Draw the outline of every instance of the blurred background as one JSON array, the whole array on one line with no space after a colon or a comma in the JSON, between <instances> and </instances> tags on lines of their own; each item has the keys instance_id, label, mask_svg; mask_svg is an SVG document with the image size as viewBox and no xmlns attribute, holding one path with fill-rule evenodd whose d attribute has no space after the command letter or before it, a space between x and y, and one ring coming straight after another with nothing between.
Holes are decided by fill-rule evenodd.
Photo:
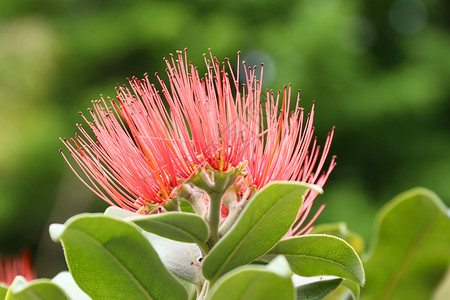
<instances>
[{"instance_id":1,"label":"blurred background","mask_svg":"<svg viewBox=\"0 0 450 300\"><path fill-rule=\"evenodd\" d=\"M308 110L316 100L316 131L320 144L324 143L328 131L336 125L336 133L331 150L338 158L338 165L325 186L325 194L315 200L327 205L317 223L343 221L369 241L376 212L381 206L398 193L415 186L423 186L433 190L450 205L450 2L442 0L399 0L365 1L350 0L262 1L248 0L210 1L204 0L178 1L8 0L0 3L0 254L17 254L23 246L31 248L39 276L51 277L65 268L61 246L50 241L47 225L56 222L61 223L76 213L102 211L107 205L88 191L70 170L59 153L59 137L72 137L76 131L75 123L83 121L77 111L86 112L91 100L97 99L100 94L113 97L115 84L126 83L126 77L164 71L163 57L188 47L189 60L202 67L203 55L210 47L220 60L228 56L234 63L238 49L249 65L265 63L265 87L277 90L292 82L293 90L302 89L302 105Z\"/></svg>"}]
</instances>

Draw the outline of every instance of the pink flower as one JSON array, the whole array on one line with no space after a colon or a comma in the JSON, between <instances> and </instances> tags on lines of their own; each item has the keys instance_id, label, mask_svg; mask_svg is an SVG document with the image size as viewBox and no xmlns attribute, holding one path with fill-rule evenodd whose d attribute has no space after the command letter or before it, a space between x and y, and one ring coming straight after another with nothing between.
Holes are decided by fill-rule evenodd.
<instances>
[{"instance_id":1,"label":"pink flower","mask_svg":"<svg viewBox=\"0 0 450 300\"><path fill-rule=\"evenodd\" d=\"M23 276L28 282L36 278L36 276L33 270L31 260L31 254L29 250L22 250L21 256L11 257L0 257L0 282L9 286L13 281L16 276L19 275Z\"/></svg>"},{"instance_id":2,"label":"pink flower","mask_svg":"<svg viewBox=\"0 0 450 300\"><path fill-rule=\"evenodd\" d=\"M256 78L256 68L247 68L244 62L245 75L241 89L239 74L239 56L236 74L232 69L229 60L222 64L210 53L210 58L204 57L207 70L205 76L201 77L197 68L187 61L187 53L178 51L177 60L172 56L165 60L167 65L168 85L156 74L157 79L161 87L161 93L151 84L147 75L142 81L135 78L129 80L129 87L119 85L116 100L106 101L103 97L94 103L94 109L90 111L93 122L89 121L83 116L96 137L96 141L79 125L81 135L64 143L88 179L82 179L88 187L109 204L135 211L143 207L161 204L169 199L171 191L191 177L197 169L207 165L218 171L225 171L246 164L244 181L249 187L259 189L271 181L278 180L300 181L318 185L322 187L335 165L333 157L326 172L322 172L332 139L334 130L329 134L322 152L313 136L314 105L305 122L303 109L299 107L299 94L294 104L294 110L291 114L291 86L285 86L282 92L267 91L262 102L262 70L260 78ZM323 207L313 216L312 221L301 228L318 192L308 191L296 222L288 236L306 232Z\"/></svg>"}]
</instances>

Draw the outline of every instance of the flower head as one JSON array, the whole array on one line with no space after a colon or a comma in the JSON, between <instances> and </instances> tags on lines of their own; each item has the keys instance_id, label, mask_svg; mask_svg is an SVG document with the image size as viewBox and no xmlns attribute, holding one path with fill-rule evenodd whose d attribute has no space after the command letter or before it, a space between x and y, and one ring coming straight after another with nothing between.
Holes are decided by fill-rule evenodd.
<instances>
[{"instance_id":1,"label":"flower head","mask_svg":"<svg viewBox=\"0 0 450 300\"><path fill-rule=\"evenodd\" d=\"M236 74L232 68L230 62L221 63L209 52L209 57L203 55L207 70L202 78L193 63L187 63L187 53L179 51L175 57L166 58L168 85L156 74L162 93L151 83L147 75L141 80L134 78L129 80L129 86L118 86L116 99L95 101L90 111L92 122L83 117L95 135L96 140L79 124L80 135L69 141L62 140L87 178L80 177L86 185L109 204L135 211L143 207L159 206L169 200L172 191L188 180L201 168L205 166L219 172L225 172L235 167L243 168L244 177L238 180L238 184L254 189L259 189L273 180L288 180L301 181L323 186L335 164L333 158L327 170L322 173L333 135L334 130L329 134L322 152L314 137L314 105L304 124L305 112L299 105L299 93L295 102L291 103L291 86L285 86L283 90L275 94L271 91L262 92L263 65L258 79L255 68L249 68L243 63L245 78L239 78L239 55ZM297 220L289 235L298 234L317 194L309 190ZM241 197L249 195L238 188ZM294 111L290 113L292 104Z\"/></svg>"},{"instance_id":2,"label":"flower head","mask_svg":"<svg viewBox=\"0 0 450 300\"><path fill-rule=\"evenodd\" d=\"M13 281L16 276L19 275L23 276L28 281L32 280L36 278L36 276L33 270L31 260L31 254L29 250L22 250L21 256L11 257L0 257L0 282L9 286Z\"/></svg>"}]
</instances>

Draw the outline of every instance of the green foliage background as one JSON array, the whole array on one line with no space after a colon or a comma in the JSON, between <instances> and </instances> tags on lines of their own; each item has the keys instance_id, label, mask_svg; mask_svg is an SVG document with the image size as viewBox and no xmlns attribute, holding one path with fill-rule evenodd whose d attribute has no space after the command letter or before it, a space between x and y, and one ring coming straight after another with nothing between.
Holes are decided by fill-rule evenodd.
<instances>
[{"instance_id":1,"label":"green foliage background","mask_svg":"<svg viewBox=\"0 0 450 300\"><path fill-rule=\"evenodd\" d=\"M62 222L79 211L102 211L106 205L94 196L76 179L57 152L62 146L57 137L72 137L76 131L75 123L83 121L77 111L87 112L90 100L97 99L99 94L114 97L114 84L127 82L125 78L155 72L163 73L165 67L162 57L188 46L190 60L201 66L204 53L210 48L221 61L226 56L235 61L238 49L249 65L265 62L266 87L278 90L288 83L293 83L293 90L302 88L302 105L308 110L316 99L316 131L321 145L332 126L337 127L331 153L338 155L338 165L325 187L325 193L316 200L327 205L318 222L346 221L350 229L362 233L366 238L372 234L373 217L380 206L399 192L418 185L433 189L446 203L450 205L450 67L449 2L444 0L350 1L327 0L237 1L160 1L10 0L0 2L0 196L0 253L16 253L24 246L31 247L35 255L39 276L52 276L64 266L61 248L50 241L47 229L50 222Z\"/></svg>"}]
</instances>

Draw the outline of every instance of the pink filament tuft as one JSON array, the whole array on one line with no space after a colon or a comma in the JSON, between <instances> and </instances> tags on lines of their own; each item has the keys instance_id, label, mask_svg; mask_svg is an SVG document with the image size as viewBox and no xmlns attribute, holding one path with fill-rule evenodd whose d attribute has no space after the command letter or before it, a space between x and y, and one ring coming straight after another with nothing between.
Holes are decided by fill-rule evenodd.
<instances>
[{"instance_id":1,"label":"pink filament tuft","mask_svg":"<svg viewBox=\"0 0 450 300\"><path fill-rule=\"evenodd\" d=\"M0 257L0 282L9 286L17 275L23 276L26 280L30 281L36 278L36 276L32 268L31 255L30 251L27 249L23 249L20 256L12 257Z\"/></svg>"},{"instance_id":2,"label":"pink filament tuft","mask_svg":"<svg viewBox=\"0 0 450 300\"><path fill-rule=\"evenodd\" d=\"M198 70L193 64L187 62L187 50L164 59L167 66L168 86L156 73L156 78L161 87L161 94L151 82L146 74L142 80L134 78L128 80L129 86L118 86L116 99L107 101L103 98L94 102L90 114L92 118L91 123L83 116L95 136L96 141L79 125L80 135L69 141L61 140L82 171L77 173L65 156L64 157L78 177L97 195L111 205L116 205L133 212L146 205L161 205L170 198L171 191L192 176L197 169L207 164L217 171L226 171L245 162L245 181L258 190L273 180L306 182L322 187L336 164L333 158L326 172L322 172L332 141L334 129L329 133L322 151L314 137L314 104L304 123L304 110L300 106L300 92L291 114L291 85L285 86L283 90L275 94L271 91L266 91L266 99L262 101L262 85L263 65L260 77L256 78L256 67L249 68L243 63L244 74L243 85L239 87L239 52L237 73L233 72L229 59L223 65L210 53L204 56L206 74L200 78ZM303 226L318 193L309 189L292 230L286 235L291 236L307 232L323 207Z\"/></svg>"}]
</instances>

